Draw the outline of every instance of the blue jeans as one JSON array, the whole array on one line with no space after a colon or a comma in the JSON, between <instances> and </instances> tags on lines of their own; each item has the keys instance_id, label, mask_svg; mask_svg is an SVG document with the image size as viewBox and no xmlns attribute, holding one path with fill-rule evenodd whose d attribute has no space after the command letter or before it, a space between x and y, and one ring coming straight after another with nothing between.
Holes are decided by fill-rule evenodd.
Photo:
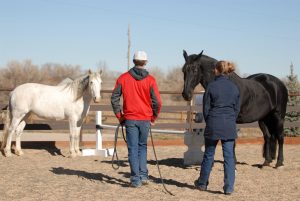
<instances>
[{"instance_id":1,"label":"blue jeans","mask_svg":"<svg viewBox=\"0 0 300 201\"><path fill-rule=\"evenodd\" d=\"M150 126L150 121L134 120L127 120L125 121L126 133L126 137L128 149L128 158L130 166L131 171L131 175L130 180L132 185L137 185L141 184L142 180L148 180L147 157L147 140L149 132Z\"/></svg>"},{"instance_id":2,"label":"blue jeans","mask_svg":"<svg viewBox=\"0 0 300 201\"><path fill-rule=\"evenodd\" d=\"M234 144L235 140L233 139L229 139L231 140L221 140L224 160L224 186L223 188L224 192L228 193L232 193L234 189L235 175L235 170L234 149ZM205 138L205 151L203 159L201 166L200 177L199 177L196 185L202 187L202 188L206 188L209 183L209 178L210 174L214 161L215 150L218 142L218 140L213 140Z\"/></svg>"}]
</instances>

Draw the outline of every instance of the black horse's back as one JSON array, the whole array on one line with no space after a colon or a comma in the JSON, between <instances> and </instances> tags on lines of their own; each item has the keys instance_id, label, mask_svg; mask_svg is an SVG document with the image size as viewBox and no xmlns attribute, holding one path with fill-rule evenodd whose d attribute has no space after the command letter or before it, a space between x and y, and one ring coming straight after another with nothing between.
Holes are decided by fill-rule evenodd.
<instances>
[{"instance_id":1,"label":"black horse's back","mask_svg":"<svg viewBox=\"0 0 300 201\"><path fill-rule=\"evenodd\" d=\"M238 87L240 91L240 104L241 106L239 115L237 119L237 123L249 123L261 120L267 116L271 113L275 112L280 114L281 118L284 118L286 107L288 95L287 90L285 86L282 81L275 77L271 75L267 74L255 74L250 76L246 78L241 78L234 73L230 75L230 80L234 82Z\"/></svg>"},{"instance_id":2,"label":"black horse's back","mask_svg":"<svg viewBox=\"0 0 300 201\"><path fill-rule=\"evenodd\" d=\"M265 89L269 94L272 101L272 106L274 110L274 112L278 112L282 118L284 118L286 113L286 109L288 100L288 91L285 85L281 80L274 76L273 75L260 73L261 74L254 74L247 77L247 79L255 80L256 81L263 85Z\"/></svg>"}]
</instances>

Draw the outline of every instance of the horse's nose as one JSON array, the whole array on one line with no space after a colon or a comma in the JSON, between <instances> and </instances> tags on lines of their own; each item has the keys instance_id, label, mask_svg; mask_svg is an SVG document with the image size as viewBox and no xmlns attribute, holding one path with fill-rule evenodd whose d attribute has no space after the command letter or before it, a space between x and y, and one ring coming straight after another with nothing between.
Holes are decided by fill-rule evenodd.
<instances>
[{"instance_id":1,"label":"horse's nose","mask_svg":"<svg viewBox=\"0 0 300 201\"><path fill-rule=\"evenodd\" d=\"M182 98L183 96L184 100L189 101L191 100L191 97L186 93L182 92Z\"/></svg>"},{"instance_id":2,"label":"horse's nose","mask_svg":"<svg viewBox=\"0 0 300 201\"><path fill-rule=\"evenodd\" d=\"M183 92L182 91L182 96L186 101L188 99L187 94Z\"/></svg>"},{"instance_id":3,"label":"horse's nose","mask_svg":"<svg viewBox=\"0 0 300 201\"><path fill-rule=\"evenodd\" d=\"M93 98L95 103L99 103L101 98L102 97L95 97Z\"/></svg>"}]
</instances>

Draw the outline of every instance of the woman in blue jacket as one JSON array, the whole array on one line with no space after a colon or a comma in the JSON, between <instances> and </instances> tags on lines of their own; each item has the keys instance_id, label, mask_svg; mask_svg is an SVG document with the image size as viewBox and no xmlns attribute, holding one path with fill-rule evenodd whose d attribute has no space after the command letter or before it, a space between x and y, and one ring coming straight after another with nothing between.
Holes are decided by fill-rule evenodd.
<instances>
[{"instance_id":1,"label":"woman in blue jacket","mask_svg":"<svg viewBox=\"0 0 300 201\"><path fill-rule=\"evenodd\" d=\"M203 113L206 124L204 135L205 137L205 152L201 166L200 177L195 182L195 186L200 190L206 190L209 183L209 176L213 165L216 145L221 139L224 161L224 185L223 189L225 194L229 195L234 191L235 173L234 147L235 139L237 138L236 121L239 111L239 89L229 79L227 75L235 70L233 63L225 61L219 61L214 68L215 80L208 84L204 95L203 104Z\"/></svg>"}]
</instances>

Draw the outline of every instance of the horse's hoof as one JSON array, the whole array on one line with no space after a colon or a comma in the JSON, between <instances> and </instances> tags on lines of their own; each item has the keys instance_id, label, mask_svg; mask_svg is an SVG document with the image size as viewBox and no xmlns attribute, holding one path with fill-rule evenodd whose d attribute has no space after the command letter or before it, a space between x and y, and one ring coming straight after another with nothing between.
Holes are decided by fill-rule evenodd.
<instances>
[{"instance_id":1,"label":"horse's hoof","mask_svg":"<svg viewBox=\"0 0 300 201\"><path fill-rule=\"evenodd\" d=\"M82 152L80 151L76 151L76 155L78 156L82 156Z\"/></svg>"},{"instance_id":2,"label":"horse's hoof","mask_svg":"<svg viewBox=\"0 0 300 201\"><path fill-rule=\"evenodd\" d=\"M17 156L21 156L24 155L24 152L21 150L16 150L15 153Z\"/></svg>"},{"instance_id":3,"label":"horse's hoof","mask_svg":"<svg viewBox=\"0 0 300 201\"><path fill-rule=\"evenodd\" d=\"M276 169L283 169L284 166L283 163L277 163L275 166Z\"/></svg>"},{"instance_id":4,"label":"horse's hoof","mask_svg":"<svg viewBox=\"0 0 300 201\"><path fill-rule=\"evenodd\" d=\"M75 158L77 156L76 153L69 153L71 154L67 157L70 158Z\"/></svg>"},{"instance_id":5,"label":"horse's hoof","mask_svg":"<svg viewBox=\"0 0 300 201\"><path fill-rule=\"evenodd\" d=\"M271 162L266 161L261 165L264 166L270 166Z\"/></svg>"},{"instance_id":6,"label":"horse's hoof","mask_svg":"<svg viewBox=\"0 0 300 201\"><path fill-rule=\"evenodd\" d=\"M9 149L9 151L4 149L4 156L7 157L11 157L12 155L11 151Z\"/></svg>"},{"instance_id":7,"label":"horse's hoof","mask_svg":"<svg viewBox=\"0 0 300 201\"><path fill-rule=\"evenodd\" d=\"M283 164L282 166L276 167L275 165L275 169L279 170L283 170L284 168Z\"/></svg>"}]
</instances>

